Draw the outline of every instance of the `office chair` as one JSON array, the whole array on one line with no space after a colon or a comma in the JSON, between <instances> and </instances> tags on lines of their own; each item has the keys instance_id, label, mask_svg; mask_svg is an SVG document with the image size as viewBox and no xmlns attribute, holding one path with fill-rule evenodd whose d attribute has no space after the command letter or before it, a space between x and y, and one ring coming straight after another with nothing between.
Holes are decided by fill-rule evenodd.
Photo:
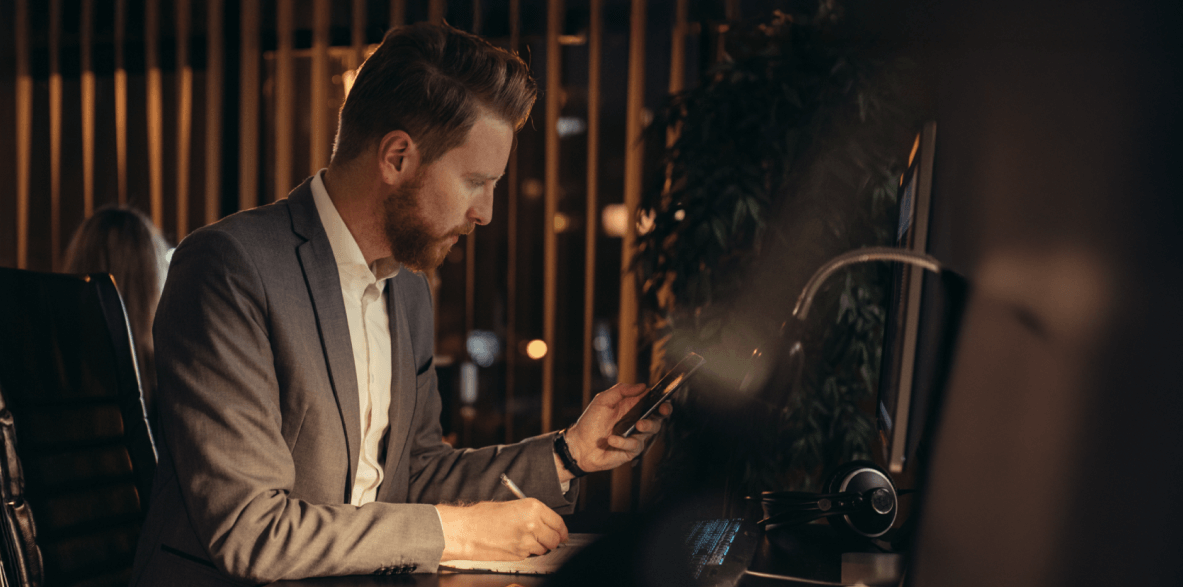
<instances>
[{"instance_id":1,"label":"office chair","mask_svg":"<svg viewBox=\"0 0 1183 587\"><path fill-rule=\"evenodd\" d=\"M3 390L0 388L0 549L0 585L18 587L33 587L41 584L42 563L36 541L35 526L28 503L24 497L24 481L21 463L15 447L16 442L15 431L12 415L4 402Z\"/></svg>"},{"instance_id":2,"label":"office chair","mask_svg":"<svg viewBox=\"0 0 1183 587\"><path fill-rule=\"evenodd\" d=\"M37 549L44 564L44 586L127 585L156 465L156 454L144 406L132 342L122 302L110 275L70 276L0 268L0 389L15 429L15 446L24 478L23 496L34 516L21 540L6 539L3 562L9 584L30 585L12 573L23 565L34 578L38 570Z\"/></svg>"}]
</instances>

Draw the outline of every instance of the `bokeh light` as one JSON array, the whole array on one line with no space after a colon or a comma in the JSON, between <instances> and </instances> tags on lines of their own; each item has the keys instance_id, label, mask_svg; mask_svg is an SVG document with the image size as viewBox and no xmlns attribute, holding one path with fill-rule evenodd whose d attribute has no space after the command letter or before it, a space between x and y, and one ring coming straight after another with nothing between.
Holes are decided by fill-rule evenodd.
<instances>
[{"instance_id":1,"label":"bokeh light","mask_svg":"<svg viewBox=\"0 0 1183 587\"><path fill-rule=\"evenodd\" d=\"M536 339L529 342L526 347L526 353L529 358L537 360L542 358L548 353L548 347L545 341L540 339Z\"/></svg>"}]
</instances>

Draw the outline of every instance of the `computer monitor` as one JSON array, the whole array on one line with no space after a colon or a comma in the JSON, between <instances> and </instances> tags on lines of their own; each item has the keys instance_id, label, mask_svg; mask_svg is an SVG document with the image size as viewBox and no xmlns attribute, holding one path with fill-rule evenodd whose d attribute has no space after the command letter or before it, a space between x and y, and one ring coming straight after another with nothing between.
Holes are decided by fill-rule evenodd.
<instances>
[{"instance_id":1,"label":"computer monitor","mask_svg":"<svg viewBox=\"0 0 1183 587\"><path fill-rule=\"evenodd\" d=\"M945 270L938 275L910 265L898 264L893 268L893 285L886 316L877 410L878 423L884 463L893 475L900 475L913 465L929 427L929 417L936 409L947 371L966 288L965 280L953 271ZM909 165L901 180L898 199L900 209L896 243L898 247L921 253L930 253L929 225L934 203L932 181L936 132L936 122L929 122L918 135L909 160Z\"/></svg>"}]
</instances>

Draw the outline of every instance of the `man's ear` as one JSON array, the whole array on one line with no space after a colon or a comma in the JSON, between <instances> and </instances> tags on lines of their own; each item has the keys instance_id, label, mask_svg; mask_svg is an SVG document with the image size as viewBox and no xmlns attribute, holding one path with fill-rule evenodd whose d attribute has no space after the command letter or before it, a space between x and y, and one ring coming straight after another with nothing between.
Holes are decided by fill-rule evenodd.
<instances>
[{"instance_id":1,"label":"man's ear","mask_svg":"<svg viewBox=\"0 0 1183 587\"><path fill-rule=\"evenodd\" d=\"M397 185L404 177L410 177L418 164L419 156L415 143L408 133L402 130L396 130L388 133L382 138L378 146L379 166L384 182L390 185Z\"/></svg>"}]
</instances>

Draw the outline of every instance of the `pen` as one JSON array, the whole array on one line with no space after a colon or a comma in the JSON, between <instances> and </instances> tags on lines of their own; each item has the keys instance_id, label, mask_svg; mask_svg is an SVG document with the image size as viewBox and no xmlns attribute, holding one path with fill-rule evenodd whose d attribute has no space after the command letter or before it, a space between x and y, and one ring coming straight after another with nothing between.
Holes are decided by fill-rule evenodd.
<instances>
[{"instance_id":1,"label":"pen","mask_svg":"<svg viewBox=\"0 0 1183 587\"><path fill-rule=\"evenodd\" d=\"M518 499L526 499L527 497L515 483L503 473L500 476L501 483L513 493Z\"/></svg>"}]
</instances>

